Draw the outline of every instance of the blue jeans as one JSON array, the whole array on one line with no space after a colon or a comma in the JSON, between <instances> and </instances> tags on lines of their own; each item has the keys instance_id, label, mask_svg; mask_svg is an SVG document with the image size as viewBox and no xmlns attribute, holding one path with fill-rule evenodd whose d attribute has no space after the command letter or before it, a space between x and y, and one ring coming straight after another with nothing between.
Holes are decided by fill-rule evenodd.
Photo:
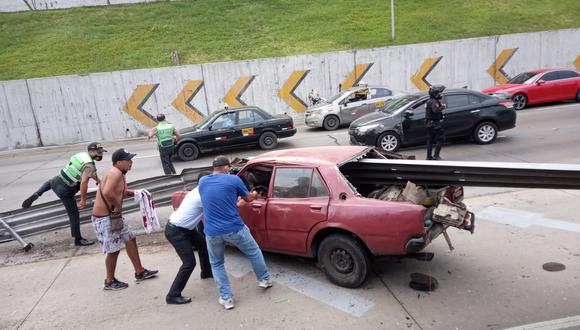
<instances>
[{"instance_id":1,"label":"blue jeans","mask_svg":"<svg viewBox=\"0 0 580 330\"><path fill-rule=\"evenodd\" d=\"M206 235L206 239L209 258L215 283L219 290L221 299L228 299L233 297L230 281L225 270L224 261L224 254L225 244L229 243L235 246L249 258L258 281L271 279L267 268L262 252L252 236L247 226L245 226L237 232L215 236L210 236Z\"/></svg>"}]
</instances>

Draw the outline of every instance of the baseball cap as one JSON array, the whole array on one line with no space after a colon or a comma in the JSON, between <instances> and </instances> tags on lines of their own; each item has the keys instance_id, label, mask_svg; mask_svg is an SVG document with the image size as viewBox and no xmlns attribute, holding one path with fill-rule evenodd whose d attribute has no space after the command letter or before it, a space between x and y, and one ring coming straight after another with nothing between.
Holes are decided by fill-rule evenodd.
<instances>
[{"instance_id":1,"label":"baseball cap","mask_svg":"<svg viewBox=\"0 0 580 330\"><path fill-rule=\"evenodd\" d=\"M229 160L226 156L220 155L221 156L217 156L213 161L212 166L214 167L218 167L223 166L230 165L230 161Z\"/></svg>"},{"instance_id":2,"label":"baseball cap","mask_svg":"<svg viewBox=\"0 0 580 330\"><path fill-rule=\"evenodd\" d=\"M115 163L118 161L125 160L131 160L137 154L129 153L126 149L122 148L117 150L112 154L112 162Z\"/></svg>"},{"instance_id":3,"label":"baseball cap","mask_svg":"<svg viewBox=\"0 0 580 330\"><path fill-rule=\"evenodd\" d=\"M107 150L103 149L102 144L98 142L93 142L89 144L87 150L89 151L94 150L98 152L107 152Z\"/></svg>"}]
</instances>

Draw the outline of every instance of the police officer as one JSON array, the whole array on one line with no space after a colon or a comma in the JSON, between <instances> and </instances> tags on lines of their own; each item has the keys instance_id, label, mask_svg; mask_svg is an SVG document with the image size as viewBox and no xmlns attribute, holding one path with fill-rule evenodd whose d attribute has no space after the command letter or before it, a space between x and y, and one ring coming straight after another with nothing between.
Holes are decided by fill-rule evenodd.
<instances>
[{"instance_id":1,"label":"police officer","mask_svg":"<svg viewBox=\"0 0 580 330\"><path fill-rule=\"evenodd\" d=\"M426 113L425 118L428 135L427 155L426 160L441 160L440 153L442 147L445 140L443 125L444 118L443 111L447 106L441 102L442 94L446 87L442 85L434 85L429 88L429 95L430 97L426 104Z\"/></svg>"},{"instance_id":2,"label":"police officer","mask_svg":"<svg viewBox=\"0 0 580 330\"><path fill-rule=\"evenodd\" d=\"M172 162L172 158L174 151L174 147L180 136L174 125L167 122L164 114L158 114L157 117L158 125L150 130L149 135L149 139L156 135L157 139L158 147L163 168L165 174L177 174Z\"/></svg>"},{"instance_id":3,"label":"police officer","mask_svg":"<svg viewBox=\"0 0 580 330\"><path fill-rule=\"evenodd\" d=\"M88 151L75 154L71 157L69 162L59 171L58 175L47 181L33 194L22 203L22 208L28 208L45 192L52 189L64 205L68 215L71 226L71 234L75 239L75 246L84 246L91 245L95 242L82 238L80 230L80 220L79 209L86 208L88 185L89 178L93 178L98 186L100 180L98 177L95 162L102 160L103 152L108 151L103 149L101 143L94 142L88 145ZM77 205L75 195L80 189L80 199L78 207Z\"/></svg>"}]
</instances>

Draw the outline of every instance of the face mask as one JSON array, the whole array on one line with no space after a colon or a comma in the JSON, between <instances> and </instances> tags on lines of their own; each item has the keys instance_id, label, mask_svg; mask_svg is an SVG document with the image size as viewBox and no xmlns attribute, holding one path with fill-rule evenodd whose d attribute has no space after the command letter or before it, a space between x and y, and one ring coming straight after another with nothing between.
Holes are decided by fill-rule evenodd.
<instances>
[{"instance_id":1,"label":"face mask","mask_svg":"<svg viewBox=\"0 0 580 330\"><path fill-rule=\"evenodd\" d=\"M92 158L97 161L101 161L103 159L102 155L97 155Z\"/></svg>"}]
</instances>

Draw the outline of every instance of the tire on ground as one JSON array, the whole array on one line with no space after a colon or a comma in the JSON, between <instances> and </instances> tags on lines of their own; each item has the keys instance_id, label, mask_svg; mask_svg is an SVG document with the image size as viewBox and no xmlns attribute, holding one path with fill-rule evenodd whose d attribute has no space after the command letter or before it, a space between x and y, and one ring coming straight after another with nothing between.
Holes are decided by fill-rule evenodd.
<instances>
[{"instance_id":1,"label":"tire on ground","mask_svg":"<svg viewBox=\"0 0 580 330\"><path fill-rule=\"evenodd\" d=\"M318 260L321 267L330 281L340 286L350 288L356 288L362 285L367 278L370 268L370 259L364 246L358 241L352 237L345 234L332 234L325 238L321 243L318 249Z\"/></svg>"}]
</instances>

